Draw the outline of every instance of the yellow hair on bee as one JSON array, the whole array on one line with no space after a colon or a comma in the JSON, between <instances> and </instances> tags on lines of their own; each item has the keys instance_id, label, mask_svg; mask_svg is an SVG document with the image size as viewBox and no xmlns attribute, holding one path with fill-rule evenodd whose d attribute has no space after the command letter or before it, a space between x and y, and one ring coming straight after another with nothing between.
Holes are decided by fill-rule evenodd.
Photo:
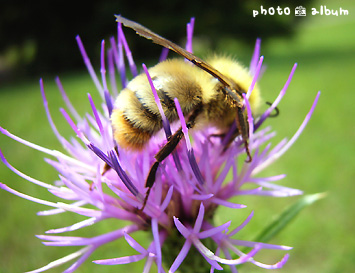
<instances>
[{"instance_id":1,"label":"yellow hair on bee","mask_svg":"<svg viewBox=\"0 0 355 273\"><path fill-rule=\"evenodd\" d=\"M253 78L250 73L248 69L242 65L236 60L230 57L216 55L206 60L208 63L215 68L224 75L228 77L240 85L241 89L247 92L252 82ZM260 89L256 83L250 97L249 101L253 114L253 115L257 115L261 104L261 100Z\"/></svg>"},{"instance_id":2,"label":"yellow hair on bee","mask_svg":"<svg viewBox=\"0 0 355 273\"><path fill-rule=\"evenodd\" d=\"M149 74L158 93L165 114L169 121L174 123L178 118L173 98L178 98L183 112L186 116L197 107L202 109L200 114L196 119L195 129L200 129L209 124L217 127L225 132L236 119L236 106L230 105L225 101L226 95L219 89L223 87L219 80L197 67L186 62L182 59L173 59L164 61L149 69ZM162 120L146 75L142 73L133 79L121 92L117 98L111 119L114 132L114 138L120 146L136 150L142 149L152 136L156 134L162 127ZM231 58L227 57L214 56L207 61L215 68L237 84L242 92L247 92L252 81L252 77L247 69ZM257 114L261 99L259 89L256 85L249 99L250 105L254 115Z\"/></svg>"},{"instance_id":3,"label":"yellow hair on bee","mask_svg":"<svg viewBox=\"0 0 355 273\"><path fill-rule=\"evenodd\" d=\"M111 118L113 129L114 134L114 138L118 144L122 147L126 149L137 150L141 150L150 139L151 135L148 131L144 131L140 128L134 127L132 123L125 119L122 111L117 109L112 112Z\"/></svg>"}]
</instances>

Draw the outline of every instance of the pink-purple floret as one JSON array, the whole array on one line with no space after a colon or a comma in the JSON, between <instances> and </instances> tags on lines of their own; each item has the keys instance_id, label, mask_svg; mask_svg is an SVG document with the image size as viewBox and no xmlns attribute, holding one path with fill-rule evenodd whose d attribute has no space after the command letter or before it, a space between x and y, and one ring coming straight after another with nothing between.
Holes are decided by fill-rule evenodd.
<instances>
[{"instance_id":1,"label":"pink-purple floret","mask_svg":"<svg viewBox=\"0 0 355 273\"><path fill-rule=\"evenodd\" d=\"M49 206L53 209L37 213L41 215L59 214L68 211L86 216L86 220L69 226L48 230L46 234L58 234L83 228L109 218L131 221L126 227L91 238L49 235L38 235L45 245L60 246L84 246L80 250L31 272L41 272L69 261L77 259L65 272L73 272L100 246L123 237L131 247L140 253L136 255L93 261L96 263L110 265L131 263L144 259L146 260L143 272L148 272L154 262L160 272L176 272L191 248L195 247L211 266L211 271L223 269L221 264L229 266L232 272L237 272L236 265L249 262L266 269L280 268L287 262L288 253L277 264L269 265L255 261L254 256L262 249L290 250L290 247L233 239L236 235L252 218L253 212L236 228L230 229L231 221L216 227L212 225L210 213L206 215L206 210L213 211L220 205L233 209L242 209L245 205L233 203L228 199L240 195L264 195L280 197L298 195L303 193L299 190L273 184L286 176L278 175L270 177L257 177L258 173L279 158L296 140L309 120L317 103L319 93L300 128L290 140L285 139L272 148L269 141L274 135L269 126L259 130L261 125L274 109L284 95L296 68L295 64L279 96L260 118L254 120L249 106L248 99L255 83L260 77L263 59L260 55L260 39L257 40L249 70L254 78L251 88L244 97L250 131L249 145L253 155L253 162L236 161L238 157L246 158L242 139L237 138L223 154L223 139L211 137L215 128L208 128L193 133L188 130L178 102L175 98L175 103L179 116L179 125L183 127L184 139L176 151L161 164L147 204L143 211L139 211L146 194L145 179L154 160L154 156L172 132L171 126L165 116L147 69L143 64L143 70L148 78L162 117L164 130L160 137L153 138L143 152L133 152L124 150L114 141L109 117L113 109L113 102L118 93L118 87L127 85L125 55L128 61L131 74L135 76L138 72L120 24L118 24L118 41L110 39L111 48L105 53L105 42L101 48L101 81L96 75L79 36L77 41L86 66L102 99L99 105L95 104L90 94L87 95L94 115L87 113L82 119L69 100L59 79L55 79L68 111L61 109L63 115L78 137L69 141L60 135L52 119L45 94L42 79L40 85L46 113L51 127L67 153L63 153L39 146L19 138L0 127L2 133L21 143L50 155L56 160L46 159L59 173L60 180L53 185L37 180L22 173L11 165L0 151L1 158L5 165L21 177L33 183L46 188L54 195L64 199L62 203L56 203L29 196L0 183L1 188L28 200ZM164 256L161 249L169 235L169 229L176 229L185 241L173 264L163 266ZM147 249L143 247L133 238L133 233L140 230L149 231L153 237ZM192 42L194 19L187 25L187 40L186 49L192 52ZM216 249L208 249L200 240L210 237L216 245ZM106 76L106 56L111 90L109 91ZM166 59L168 51L164 48L160 61ZM106 173L101 172L105 165L111 167ZM120 75L121 83L116 83L116 72ZM237 247L252 249L245 253ZM244 184L252 185L243 190ZM189 141L192 133L193 143ZM172 213L172 204L176 207Z\"/></svg>"}]
</instances>

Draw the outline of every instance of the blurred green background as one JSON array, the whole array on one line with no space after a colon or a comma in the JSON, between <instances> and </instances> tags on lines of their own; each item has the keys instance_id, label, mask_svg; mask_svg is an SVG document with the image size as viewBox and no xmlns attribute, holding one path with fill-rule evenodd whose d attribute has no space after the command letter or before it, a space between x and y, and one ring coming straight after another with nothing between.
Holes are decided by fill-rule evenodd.
<instances>
[{"instance_id":1,"label":"blurred green background","mask_svg":"<svg viewBox=\"0 0 355 273\"><path fill-rule=\"evenodd\" d=\"M296 21L284 22L293 17L292 8L290 16L266 16L252 17L252 5L245 5L245 18L252 25L257 19L260 25L265 21L266 38L255 29L253 40L259 35L262 39L262 52L267 69L260 83L264 100L271 101L275 98L285 82L294 63L298 62L298 68L286 95L280 105L280 116L269 120L269 124L278 132L273 141L274 145L284 137L290 138L297 129L308 111L318 90L322 92L318 105L310 122L301 136L292 148L263 174L268 175L287 174L282 184L303 190L307 194L327 191L327 197L303 211L286 229L273 239L272 243L294 246L289 261L279 272L355 272L354 201L354 142L355 130L353 121L354 111L355 16L355 4L351 0L334 2L317 0L306 4L307 16L301 17ZM0 207L2 214L0 229L0 272L21 272L35 269L72 252L76 248L45 247L33 235L42 234L46 230L71 224L83 218L75 215L63 215L43 217L36 216L36 212L48 208L14 196L4 191L0 191ZM51 149L61 149L46 120L39 89L38 74L30 75L25 72L30 66L16 75L12 71L0 85L0 125L18 136ZM298 198L243 197L239 202L247 205L248 209L236 211L233 227L237 226L252 209L256 215L237 239L250 240L277 214ZM228 25L229 34L219 39L208 40L210 29L195 11L196 21L196 54L203 56L211 50L235 55L248 66L252 48L247 34L240 39ZM42 154L0 135L0 147L10 163L26 174L47 182L56 181L57 173L44 162ZM83 65L79 71L75 64L66 70L63 64L58 69L59 76L72 102L82 114L90 110L86 95L89 91L99 102L94 86ZM55 60L43 65L42 73L52 115L61 133L69 139L73 134L58 110L63 104L54 82ZM48 192L17 177L1 163L0 168L0 181L24 193L57 202ZM96 251L90 259L108 258L136 254L128 248L124 239ZM77 272L124 272L128 270L139 273L143 267L142 263L126 266L97 266L88 261ZM85 41L95 40L97 44L88 49L88 53L96 64L100 40L108 35L88 30L84 24L75 29ZM69 234L75 236L95 236L118 227L120 224L114 221L107 222ZM311 15L311 7L319 9L321 4L336 11L341 7L350 11L348 16ZM268 263L276 262L283 253L266 251L258 256L260 261ZM119 13L145 24L160 33L147 19L139 19L139 13L131 17L117 8L109 13ZM69 50L65 58L78 58L79 54L76 48L74 37L71 33L73 52ZM230 211L220 210L216 222L230 221ZM158 21L164 20L166 26L177 25L175 21L171 23L165 14L154 13ZM239 272L262 272L266 271L247 264ZM275 30L274 23L266 24L270 20L277 20L290 31ZM228 3L221 1L218 8L221 15L228 7ZM116 26L111 16L110 32L114 34ZM131 34L128 39L130 43L141 39ZM58 39L66 38L66 30L58 33ZM183 37L185 25L179 22L182 34L174 40ZM142 42L147 47L160 51L159 47ZM145 234L137 234L138 241L145 240ZM67 267L63 266L49 272L61 272ZM153 57L148 62L158 58L158 54L148 53ZM254 8L260 8L259 2L252 1ZM266 7L278 7L272 1ZM182 17L181 21L187 22L190 17ZM274 31L285 35L269 35ZM137 64L144 58L136 57ZM198 28L199 23L206 28ZM59 24L60 20L53 22Z\"/></svg>"}]
</instances>

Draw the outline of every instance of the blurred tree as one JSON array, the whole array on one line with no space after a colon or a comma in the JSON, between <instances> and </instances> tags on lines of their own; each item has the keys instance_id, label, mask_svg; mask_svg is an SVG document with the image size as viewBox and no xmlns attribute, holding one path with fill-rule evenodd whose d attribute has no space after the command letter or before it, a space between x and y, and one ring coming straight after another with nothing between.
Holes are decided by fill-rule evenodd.
<instances>
[{"instance_id":1,"label":"blurred tree","mask_svg":"<svg viewBox=\"0 0 355 273\"><path fill-rule=\"evenodd\" d=\"M298 17L294 16L294 10L296 6L292 0L277 1L257 0L248 1L238 0L206 0L202 1L180 0L162 0L148 1L144 0L128 1L93 1L89 2L71 1L40 1L25 1L20 4L14 1L9 1L0 8L0 81L12 75L20 76L55 72L82 67L82 61L75 42L75 36L80 33L86 48L93 60L98 59L100 40L115 34L114 14L121 14L126 17L147 26L156 32L174 41L178 41L185 36L186 31L184 27L191 17L196 17L195 33L202 34L208 37L213 48L214 42L224 37L233 37L241 40L254 42L256 37L268 38L277 35L291 35L295 30ZM281 15L260 15L254 18L252 14L253 9L260 10L260 6L278 8L290 7L291 12L290 16ZM136 58L152 55L152 47L144 47L140 45L132 45ZM298 0L297 5L308 6L311 0Z\"/></svg>"}]
</instances>

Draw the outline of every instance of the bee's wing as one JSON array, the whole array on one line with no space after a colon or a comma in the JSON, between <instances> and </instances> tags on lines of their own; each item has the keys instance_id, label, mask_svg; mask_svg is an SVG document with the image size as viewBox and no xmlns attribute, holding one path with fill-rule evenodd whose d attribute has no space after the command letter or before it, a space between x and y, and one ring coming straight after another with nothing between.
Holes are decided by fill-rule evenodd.
<instances>
[{"instance_id":1,"label":"bee's wing","mask_svg":"<svg viewBox=\"0 0 355 273\"><path fill-rule=\"evenodd\" d=\"M245 144L247 154L249 157L248 162L252 161L248 146L248 124L246 120L243 115L243 100L241 94L239 94L240 90L240 87L231 81L221 73L210 65L174 43L168 40L153 32L147 28L135 22L118 15L116 17L118 22L120 22L126 26L136 31L136 33L145 38L151 40L155 43L174 51L187 59L191 62L211 75L219 80L225 87L225 91L232 97L235 102L237 106L237 112L238 114L236 120L238 130L242 136Z\"/></svg>"},{"instance_id":2,"label":"bee's wing","mask_svg":"<svg viewBox=\"0 0 355 273\"><path fill-rule=\"evenodd\" d=\"M239 104L241 103L241 97L236 95L237 94L231 91L235 89L232 82L226 77L221 73L210 65L201 59L197 57L183 48L153 32L149 29L133 21L127 19L119 15L116 15L117 21L122 23L123 25L132 29L136 31L136 33L145 38L151 40L155 43L167 48L179 54L191 62L211 75L219 80L226 88L227 93L229 93L235 101Z\"/></svg>"}]
</instances>

